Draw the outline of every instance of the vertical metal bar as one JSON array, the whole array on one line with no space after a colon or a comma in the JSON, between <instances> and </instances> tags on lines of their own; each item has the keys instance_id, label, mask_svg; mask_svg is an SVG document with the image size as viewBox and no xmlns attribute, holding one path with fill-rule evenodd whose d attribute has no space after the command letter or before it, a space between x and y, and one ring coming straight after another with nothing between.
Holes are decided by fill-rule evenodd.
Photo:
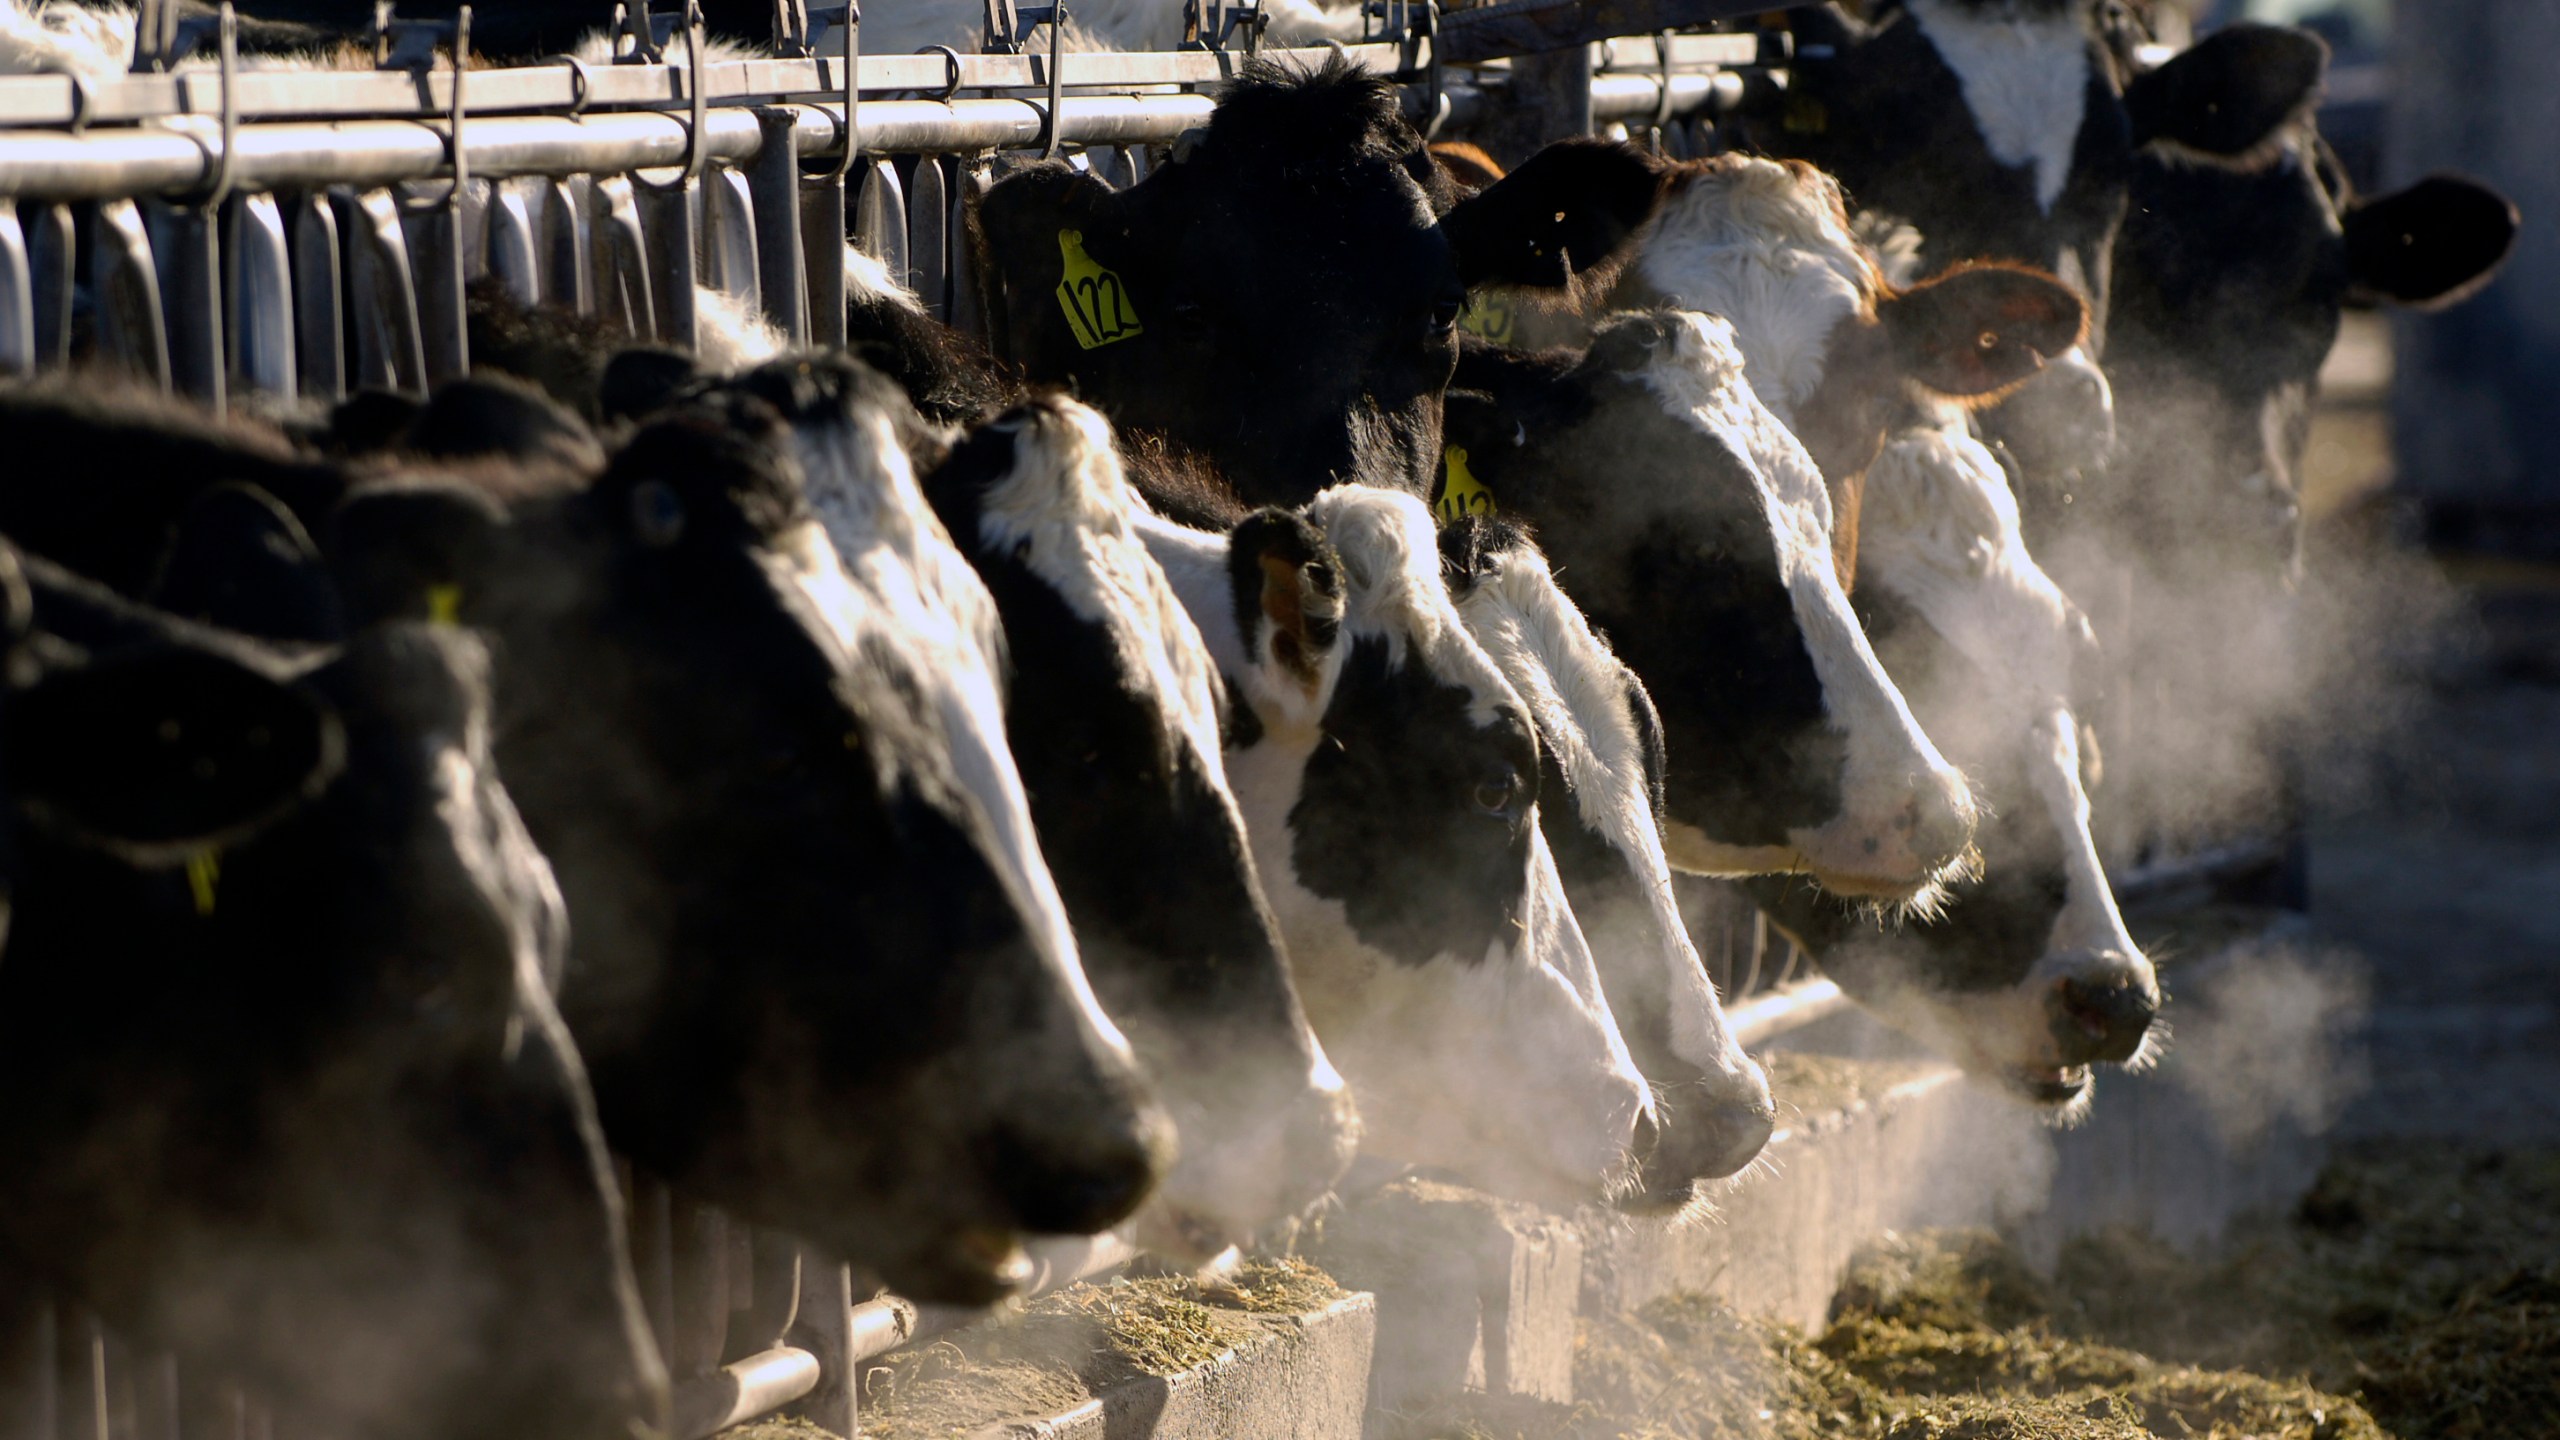
<instances>
[{"instance_id":1,"label":"vertical metal bar","mask_svg":"<svg viewBox=\"0 0 2560 1440\"><path fill-rule=\"evenodd\" d=\"M282 213L273 195L255 194L236 197L228 206L224 252L229 313L229 372L245 387L279 396L293 396L297 389L293 293L296 279L289 256Z\"/></svg>"},{"instance_id":2,"label":"vertical metal bar","mask_svg":"<svg viewBox=\"0 0 2560 1440\"><path fill-rule=\"evenodd\" d=\"M746 1295L729 1327L733 1338L728 1358L738 1358L780 1345L794 1327L801 1300L801 1253L797 1243L768 1231L753 1232L748 1262L734 1273L733 1278L742 1282Z\"/></svg>"},{"instance_id":3,"label":"vertical metal bar","mask_svg":"<svg viewBox=\"0 0 2560 1440\"><path fill-rule=\"evenodd\" d=\"M582 315L594 313L596 303L588 257L590 239L586 200L579 177L561 177L548 183L545 198L542 297Z\"/></svg>"},{"instance_id":4,"label":"vertical metal bar","mask_svg":"<svg viewBox=\"0 0 2560 1440\"><path fill-rule=\"evenodd\" d=\"M171 387L171 363L158 282L148 235L139 207L129 198L102 202L97 206L92 235L92 275L100 353L167 390Z\"/></svg>"},{"instance_id":5,"label":"vertical metal bar","mask_svg":"<svg viewBox=\"0 0 2560 1440\"><path fill-rule=\"evenodd\" d=\"M644 234L640 221L633 183L627 175L595 177L590 190L589 221L593 228L594 290L597 313L639 339L655 337L655 309Z\"/></svg>"},{"instance_id":6,"label":"vertical metal bar","mask_svg":"<svg viewBox=\"0 0 2560 1440\"><path fill-rule=\"evenodd\" d=\"M968 218L971 209L992 185L991 166L984 158L962 162L958 184L953 187L951 234L954 246L948 322L956 328L983 338L991 336L986 298Z\"/></svg>"},{"instance_id":7,"label":"vertical metal bar","mask_svg":"<svg viewBox=\"0 0 2560 1440\"><path fill-rule=\"evenodd\" d=\"M337 214L326 192L310 192L291 201L292 303L297 376L302 394L333 402L346 394L347 380L343 258Z\"/></svg>"},{"instance_id":8,"label":"vertical metal bar","mask_svg":"<svg viewBox=\"0 0 2560 1440\"><path fill-rule=\"evenodd\" d=\"M914 171L907 221L911 266L910 287L922 298L929 312L939 317L948 313L949 233L950 204L942 162L937 156L921 156Z\"/></svg>"},{"instance_id":9,"label":"vertical metal bar","mask_svg":"<svg viewBox=\"0 0 2560 1440\"><path fill-rule=\"evenodd\" d=\"M867 253L884 262L891 276L905 283L911 283L905 201L898 173L887 157L879 157L866 167L855 215L855 242Z\"/></svg>"},{"instance_id":10,"label":"vertical metal bar","mask_svg":"<svg viewBox=\"0 0 2560 1440\"><path fill-rule=\"evenodd\" d=\"M714 1207L687 1204L675 1218L673 1288L675 1328L667 1359L678 1379L711 1371L720 1366L727 1341L730 1315L728 1270L729 1248L727 1217Z\"/></svg>"},{"instance_id":11,"label":"vertical metal bar","mask_svg":"<svg viewBox=\"0 0 2560 1440\"><path fill-rule=\"evenodd\" d=\"M349 298L356 333L355 378L361 385L419 393L424 392L427 372L417 301L397 200L388 190L371 192L356 199L343 219L348 222Z\"/></svg>"},{"instance_id":12,"label":"vertical metal bar","mask_svg":"<svg viewBox=\"0 0 2560 1440\"><path fill-rule=\"evenodd\" d=\"M36 365L36 336L33 276L25 238L15 207L0 202L0 375L31 373Z\"/></svg>"},{"instance_id":13,"label":"vertical metal bar","mask_svg":"<svg viewBox=\"0 0 2560 1440\"><path fill-rule=\"evenodd\" d=\"M822 1377L817 1388L793 1409L819 1425L842 1436L858 1436L858 1383L852 1351L852 1291L849 1267L804 1249L801 1259L802 1285L798 1317L792 1333L794 1343L818 1357Z\"/></svg>"},{"instance_id":14,"label":"vertical metal bar","mask_svg":"<svg viewBox=\"0 0 2560 1440\"><path fill-rule=\"evenodd\" d=\"M842 345L846 339L846 285L843 259L846 231L846 180L842 175L827 174L802 179L799 202L800 245L805 253L803 272L810 344L823 347Z\"/></svg>"},{"instance_id":15,"label":"vertical metal bar","mask_svg":"<svg viewBox=\"0 0 2560 1440\"><path fill-rule=\"evenodd\" d=\"M697 346L695 288L699 277L695 217L701 188L688 178L664 186L645 184L637 186L637 210L645 235L646 253L654 257L655 273L651 276L653 328L658 339L690 349Z\"/></svg>"},{"instance_id":16,"label":"vertical metal bar","mask_svg":"<svg viewBox=\"0 0 2560 1440\"><path fill-rule=\"evenodd\" d=\"M756 111L762 140L749 176L758 242L761 296L765 315L796 347L809 343L810 330L800 211L800 183L793 111L778 107Z\"/></svg>"},{"instance_id":17,"label":"vertical metal bar","mask_svg":"<svg viewBox=\"0 0 2560 1440\"><path fill-rule=\"evenodd\" d=\"M487 211L487 251L489 276L512 298L528 307L544 299L535 228L525 193L503 182L493 189Z\"/></svg>"},{"instance_id":18,"label":"vertical metal bar","mask_svg":"<svg viewBox=\"0 0 2560 1440\"><path fill-rule=\"evenodd\" d=\"M704 283L743 300L751 307L761 307L761 289L752 199L745 176L734 169L721 168L708 173L704 188L705 211L701 241L704 259Z\"/></svg>"},{"instance_id":19,"label":"vertical metal bar","mask_svg":"<svg viewBox=\"0 0 2560 1440\"><path fill-rule=\"evenodd\" d=\"M176 389L220 409L225 400L226 346L223 329L219 215L198 206L166 206L153 202L147 208L160 222L152 227L159 241L156 254L165 310L172 378Z\"/></svg>"},{"instance_id":20,"label":"vertical metal bar","mask_svg":"<svg viewBox=\"0 0 2560 1440\"><path fill-rule=\"evenodd\" d=\"M59 366L67 361L69 353L76 265L76 228L70 208L65 204L32 205L20 213L27 229L32 292L35 353L39 367Z\"/></svg>"},{"instance_id":21,"label":"vertical metal bar","mask_svg":"<svg viewBox=\"0 0 2560 1440\"><path fill-rule=\"evenodd\" d=\"M468 373L467 318L465 308L466 235L463 208L457 199L449 195L425 201L405 200L399 208L417 306L421 352L426 382L438 385Z\"/></svg>"}]
</instances>

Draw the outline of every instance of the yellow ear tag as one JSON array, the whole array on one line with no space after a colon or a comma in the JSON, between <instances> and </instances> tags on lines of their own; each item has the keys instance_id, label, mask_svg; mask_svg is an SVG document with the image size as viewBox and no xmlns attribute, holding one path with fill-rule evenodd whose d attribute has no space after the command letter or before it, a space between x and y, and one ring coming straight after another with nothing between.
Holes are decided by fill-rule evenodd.
<instances>
[{"instance_id":1,"label":"yellow ear tag","mask_svg":"<svg viewBox=\"0 0 2560 1440\"><path fill-rule=\"evenodd\" d=\"M1480 291L1471 293L1467 303L1458 320L1459 327L1493 343L1513 344L1516 331L1516 312L1510 297L1500 293Z\"/></svg>"},{"instance_id":2,"label":"yellow ear tag","mask_svg":"<svg viewBox=\"0 0 2560 1440\"><path fill-rule=\"evenodd\" d=\"M220 857L218 849L207 849L190 856L186 862L186 873L196 912L201 917L210 917L215 913L220 875Z\"/></svg>"},{"instance_id":3,"label":"yellow ear tag","mask_svg":"<svg viewBox=\"0 0 2560 1440\"><path fill-rule=\"evenodd\" d=\"M1470 514L1491 517L1498 509L1490 492L1472 473L1468 466L1468 451L1460 447L1451 446L1444 449L1444 474L1441 492L1431 509L1439 523L1448 524Z\"/></svg>"},{"instance_id":4,"label":"yellow ear tag","mask_svg":"<svg viewBox=\"0 0 2560 1440\"><path fill-rule=\"evenodd\" d=\"M1088 350L1134 338L1142 333L1142 327L1120 276L1095 261L1084 249L1081 230L1062 230L1057 233L1064 263L1063 278L1055 292L1080 348Z\"/></svg>"},{"instance_id":5,"label":"yellow ear tag","mask_svg":"<svg viewBox=\"0 0 2560 1440\"><path fill-rule=\"evenodd\" d=\"M455 626L460 623L458 619L462 596L461 586L452 584L437 584L428 587L426 593L429 623L439 626Z\"/></svg>"}]
</instances>

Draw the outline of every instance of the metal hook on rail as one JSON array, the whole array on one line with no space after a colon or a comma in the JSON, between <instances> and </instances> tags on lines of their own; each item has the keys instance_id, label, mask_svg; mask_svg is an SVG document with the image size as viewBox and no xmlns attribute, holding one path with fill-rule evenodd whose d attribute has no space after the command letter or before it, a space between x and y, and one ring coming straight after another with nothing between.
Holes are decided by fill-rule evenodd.
<instances>
[{"instance_id":1,"label":"metal hook on rail","mask_svg":"<svg viewBox=\"0 0 2560 1440\"><path fill-rule=\"evenodd\" d=\"M690 105L687 151L683 180L689 183L699 177L706 157L708 116L705 66L707 47L706 23L699 0L687 0L683 16L688 55L688 93Z\"/></svg>"},{"instance_id":2,"label":"metal hook on rail","mask_svg":"<svg viewBox=\"0 0 2560 1440\"><path fill-rule=\"evenodd\" d=\"M238 70L237 17L230 0L224 0L218 11L218 83L219 87L218 150L211 158L212 175L205 190L195 204L208 211L220 206L232 191L236 168L236 145L240 123L235 84Z\"/></svg>"},{"instance_id":3,"label":"metal hook on rail","mask_svg":"<svg viewBox=\"0 0 2560 1440\"><path fill-rule=\"evenodd\" d=\"M956 96L957 90L961 87L964 75L962 60L958 52L951 46L938 44L924 47L915 53L922 54L940 54L946 60L947 82L940 94L934 97L937 103L948 105Z\"/></svg>"},{"instance_id":4,"label":"metal hook on rail","mask_svg":"<svg viewBox=\"0 0 2560 1440\"><path fill-rule=\"evenodd\" d=\"M1042 151L1043 161L1058 158L1061 142L1062 118L1060 109L1062 94L1061 58L1063 26L1067 18L1066 0L1054 0L1049 10L1050 41L1047 81L1047 104Z\"/></svg>"},{"instance_id":5,"label":"metal hook on rail","mask_svg":"<svg viewBox=\"0 0 2560 1440\"><path fill-rule=\"evenodd\" d=\"M566 65L572 73L572 92L566 118L576 119L582 118L589 104L592 85L592 77L586 62L575 54L566 53L553 57L554 62Z\"/></svg>"},{"instance_id":6,"label":"metal hook on rail","mask_svg":"<svg viewBox=\"0 0 2560 1440\"><path fill-rule=\"evenodd\" d=\"M855 163L860 147L858 72L860 57L859 33L861 10L856 0L849 0L840 10L840 25L843 32L841 58L843 144L834 164L831 180L841 182Z\"/></svg>"}]
</instances>

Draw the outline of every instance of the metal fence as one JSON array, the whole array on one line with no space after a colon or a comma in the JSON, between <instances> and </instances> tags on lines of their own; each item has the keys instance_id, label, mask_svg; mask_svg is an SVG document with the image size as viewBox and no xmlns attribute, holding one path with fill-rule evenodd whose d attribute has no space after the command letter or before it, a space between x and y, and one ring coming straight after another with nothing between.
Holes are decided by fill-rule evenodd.
<instances>
[{"instance_id":1,"label":"metal fence","mask_svg":"<svg viewBox=\"0 0 2560 1440\"><path fill-rule=\"evenodd\" d=\"M93 364L217 405L263 396L334 400L361 386L419 392L470 367L464 291L485 277L520 299L607 317L640 338L692 344L697 283L742 300L797 343L841 341L845 301L838 249L848 237L908 281L937 316L974 328L981 316L963 238L965 208L1009 155L1058 154L1121 186L1143 178L1155 148L1208 119L1212 95L1259 47L1259 7L1193 1L1195 48L1151 54L1060 53L1054 10L1028 12L991 0L990 54L861 55L858 22L782 0L774 56L720 57L682 17L615 14L615 57L481 69L452 63L468 46L469 11L448 27L394 22L377 28L374 70L261 70L239 60L229 21L192 37L160 6L146 6L133 72L96 85L59 75L0 77L0 376ZM857 1291L847 1267L626 1175L635 1264L649 1317L678 1382L677 1429L692 1438L793 1405L830 1428L854 1434L863 1362L968 1320ZM1265 54L1310 65L1335 53L1404 81L1408 112L1432 131L1464 129L1507 106L1514 53L1565 51L1576 94L1566 126L1619 123L1659 132L1675 150L1705 146L1689 123L1742 102L1767 42L1752 34L1645 37L1581 48L1614 25L1652 30L1754 9L1742 0L1671 0L1605 5L1527 0L1456 14L1396 0L1373 6L1365 43ZM32 1409L0 1420L8 1440L276 1440L277 1417L253 1397L129 1348L89 1314L47 1307L29 1353L5 1357ZM1127 1263L1127 1247L1107 1237L1037 1253L1036 1292Z\"/></svg>"}]
</instances>

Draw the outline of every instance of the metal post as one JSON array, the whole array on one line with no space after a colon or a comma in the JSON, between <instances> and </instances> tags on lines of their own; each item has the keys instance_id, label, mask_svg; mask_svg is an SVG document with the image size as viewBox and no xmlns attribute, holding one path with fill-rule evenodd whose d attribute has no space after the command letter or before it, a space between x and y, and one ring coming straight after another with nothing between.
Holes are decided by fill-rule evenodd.
<instances>
[{"instance_id":1,"label":"metal post","mask_svg":"<svg viewBox=\"0 0 2560 1440\"><path fill-rule=\"evenodd\" d=\"M167 390L171 387L171 362L158 281L149 238L139 207L129 198L104 201L97 206L92 238L92 271L100 354Z\"/></svg>"},{"instance_id":2,"label":"metal post","mask_svg":"<svg viewBox=\"0 0 2560 1440\"><path fill-rule=\"evenodd\" d=\"M537 234L526 195L520 189L501 182L491 193L487 215L488 274L507 294L523 305L534 305L543 299Z\"/></svg>"},{"instance_id":3,"label":"metal post","mask_svg":"<svg viewBox=\"0 0 2560 1440\"><path fill-rule=\"evenodd\" d=\"M856 207L854 234L860 249L883 262L892 278L906 283L910 277L907 212L903 187L896 170L886 157L877 158L867 167Z\"/></svg>"},{"instance_id":4,"label":"metal post","mask_svg":"<svg viewBox=\"0 0 2560 1440\"><path fill-rule=\"evenodd\" d=\"M199 398L218 409L224 405L227 348L224 334L218 214L197 206L166 207L150 202L161 223L151 227L161 241L156 253L162 285L173 383L178 392Z\"/></svg>"},{"instance_id":5,"label":"metal post","mask_svg":"<svg viewBox=\"0 0 2560 1440\"><path fill-rule=\"evenodd\" d=\"M854 1301L849 1267L804 1249L801 1258L802 1291L798 1319L791 1336L793 1346L818 1356L821 1372L820 1384L794 1410L822 1427L847 1437L859 1435L858 1375L852 1315Z\"/></svg>"},{"instance_id":6,"label":"metal post","mask_svg":"<svg viewBox=\"0 0 2560 1440\"><path fill-rule=\"evenodd\" d=\"M951 213L942 160L926 155L918 160L908 206L909 284L923 300L929 312L939 316L947 313L947 292L950 263L948 226Z\"/></svg>"},{"instance_id":7,"label":"metal post","mask_svg":"<svg viewBox=\"0 0 2560 1440\"><path fill-rule=\"evenodd\" d=\"M949 229L954 249L948 323L964 332L984 338L992 334L984 285L968 219L971 207L992 187L991 166L982 158L962 162L960 176L952 197L952 219Z\"/></svg>"},{"instance_id":8,"label":"metal post","mask_svg":"<svg viewBox=\"0 0 2560 1440\"><path fill-rule=\"evenodd\" d=\"M588 215L592 234L593 282L596 312L640 340L654 338L656 313L644 231L640 222L633 183L627 175L599 176L592 182Z\"/></svg>"},{"instance_id":9,"label":"metal post","mask_svg":"<svg viewBox=\"0 0 2560 1440\"><path fill-rule=\"evenodd\" d=\"M805 266L803 258L800 183L795 113L785 106L756 110L761 142L748 177L758 240L761 299L765 315L795 347L809 344L810 329Z\"/></svg>"},{"instance_id":10,"label":"metal post","mask_svg":"<svg viewBox=\"0 0 2560 1440\"><path fill-rule=\"evenodd\" d=\"M69 206L60 204L30 205L19 211L27 232L35 355L40 366L58 366L68 360L76 263L76 230Z\"/></svg>"},{"instance_id":11,"label":"metal post","mask_svg":"<svg viewBox=\"0 0 2560 1440\"><path fill-rule=\"evenodd\" d=\"M291 252L295 353L301 394L333 402L347 393L347 376L342 248L336 210L326 193L314 192L293 199Z\"/></svg>"},{"instance_id":12,"label":"metal post","mask_svg":"<svg viewBox=\"0 0 2560 1440\"><path fill-rule=\"evenodd\" d=\"M636 198L647 254L654 257L656 272L651 278L652 322L658 339L690 349L697 344L695 289L699 277L695 217L700 198L699 186L689 177L663 186L647 182L636 186Z\"/></svg>"},{"instance_id":13,"label":"metal post","mask_svg":"<svg viewBox=\"0 0 2560 1440\"><path fill-rule=\"evenodd\" d=\"M246 387L279 396L292 396L297 390L294 297L295 277L288 249L282 212L272 195L253 194L234 198L228 209L224 254L230 309L228 370Z\"/></svg>"},{"instance_id":14,"label":"metal post","mask_svg":"<svg viewBox=\"0 0 2560 1440\"><path fill-rule=\"evenodd\" d=\"M342 230L346 237L348 294L355 330L355 380L361 385L418 393L425 391L427 373L416 293L397 201L389 191L377 190L353 199L341 213Z\"/></svg>"},{"instance_id":15,"label":"metal post","mask_svg":"<svg viewBox=\"0 0 2560 1440\"><path fill-rule=\"evenodd\" d=\"M702 227L698 241L702 254L702 279L707 285L744 300L750 307L761 308L761 289L752 201L744 174L724 167L706 176Z\"/></svg>"},{"instance_id":16,"label":"metal post","mask_svg":"<svg viewBox=\"0 0 2560 1440\"><path fill-rule=\"evenodd\" d=\"M31 373L36 365L33 275L25 239L14 206L0 204L0 375Z\"/></svg>"},{"instance_id":17,"label":"metal post","mask_svg":"<svg viewBox=\"0 0 2560 1440\"><path fill-rule=\"evenodd\" d=\"M802 180L799 198L799 244L805 256L803 270L809 344L824 347L844 345L846 338L846 293L843 254L846 243L846 178L831 175Z\"/></svg>"},{"instance_id":18,"label":"metal post","mask_svg":"<svg viewBox=\"0 0 2560 1440\"><path fill-rule=\"evenodd\" d=\"M686 1203L675 1217L673 1291L675 1325L666 1360L677 1379L708 1373L720 1366L727 1345L730 1314L728 1268L730 1253L727 1217L717 1208Z\"/></svg>"}]
</instances>

